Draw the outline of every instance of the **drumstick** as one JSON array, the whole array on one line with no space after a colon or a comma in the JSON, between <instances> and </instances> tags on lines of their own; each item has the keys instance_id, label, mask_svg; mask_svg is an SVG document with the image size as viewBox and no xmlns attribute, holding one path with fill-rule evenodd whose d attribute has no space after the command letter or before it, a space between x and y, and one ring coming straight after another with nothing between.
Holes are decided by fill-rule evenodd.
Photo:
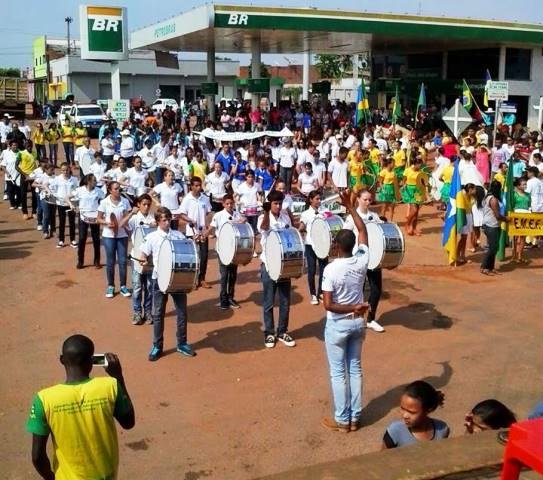
<instances>
[{"instance_id":1,"label":"drumstick","mask_svg":"<svg viewBox=\"0 0 543 480\"><path fill-rule=\"evenodd\" d=\"M133 256L129 254L128 255L128 259L136 261L142 264L143 264L147 261L145 260L143 260L139 258Z\"/></svg>"}]
</instances>

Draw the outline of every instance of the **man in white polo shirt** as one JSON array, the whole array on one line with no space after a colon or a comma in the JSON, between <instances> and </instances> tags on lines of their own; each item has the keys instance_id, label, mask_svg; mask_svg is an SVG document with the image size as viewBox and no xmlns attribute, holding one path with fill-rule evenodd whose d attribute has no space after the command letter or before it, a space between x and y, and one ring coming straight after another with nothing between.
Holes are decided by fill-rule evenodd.
<instances>
[{"instance_id":1,"label":"man in white polo shirt","mask_svg":"<svg viewBox=\"0 0 543 480\"><path fill-rule=\"evenodd\" d=\"M212 287L205 281L207 269L209 244L208 239L209 229L206 225L206 216L211 210L211 205L208 197L202 194L202 180L198 177L193 177L190 182L190 191L183 199L180 208L180 218L187 223L186 230L186 237L194 239L199 248L200 267L198 287L202 287L208 289Z\"/></svg>"},{"instance_id":2,"label":"man in white polo shirt","mask_svg":"<svg viewBox=\"0 0 543 480\"><path fill-rule=\"evenodd\" d=\"M183 293L162 293L158 286L158 258L161 245L166 240L184 240L184 235L178 231L170 228L172 215L169 209L165 207L159 207L155 214L155 220L157 224L157 230L147 235L140 249L142 255L140 259L144 265L147 261L147 257L151 256L153 260L152 284L153 300L152 308L153 330L153 346L148 357L149 361L156 361L162 356L163 350L164 317L168 294L172 297L175 305L177 320L177 351L186 356L195 356L196 354L187 342L187 295Z\"/></svg>"},{"instance_id":3,"label":"man in white polo shirt","mask_svg":"<svg viewBox=\"0 0 543 480\"><path fill-rule=\"evenodd\" d=\"M335 241L339 248L339 257L325 267L322 285L324 305L326 312L325 343L330 372L335 411L334 419L326 417L322 421L322 425L329 429L346 433L360 428L360 416L362 408L362 381L361 358L362 343L365 336L364 314L369 308L363 297L363 285L368 266L369 258L367 231L363 221L353 205L349 192L343 191L340 195L340 200L351 216L358 231L358 249L353 256L353 251L356 241L356 236L351 230L342 229L336 236Z\"/></svg>"}]
</instances>

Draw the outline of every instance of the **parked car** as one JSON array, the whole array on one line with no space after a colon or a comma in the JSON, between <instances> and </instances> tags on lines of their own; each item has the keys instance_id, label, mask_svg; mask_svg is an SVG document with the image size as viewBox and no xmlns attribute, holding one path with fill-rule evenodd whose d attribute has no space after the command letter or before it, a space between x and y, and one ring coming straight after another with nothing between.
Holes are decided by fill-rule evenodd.
<instances>
[{"instance_id":1,"label":"parked car","mask_svg":"<svg viewBox=\"0 0 543 480\"><path fill-rule=\"evenodd\" d=\"M151 107L154 113L160 113L160 114L166 109L166 105L172 107L174 111L178 109L180 107L175 99L160 98L160 99L155 100Z\"/></svg>"},{"instance_id":2,"label":"parked car","mask_svg":"<svg viewBox=\"0 0 543 480\"><path fill-rule=\"evenodd\" d=\"M86 129L90 136L97 135L99 129L103 123L107 118L104 112L100 106L96 104L76 104L71 106L71 110L69 112L69 117L74 126L77 122L81 122Z\"/></svg>"}]
</instances>

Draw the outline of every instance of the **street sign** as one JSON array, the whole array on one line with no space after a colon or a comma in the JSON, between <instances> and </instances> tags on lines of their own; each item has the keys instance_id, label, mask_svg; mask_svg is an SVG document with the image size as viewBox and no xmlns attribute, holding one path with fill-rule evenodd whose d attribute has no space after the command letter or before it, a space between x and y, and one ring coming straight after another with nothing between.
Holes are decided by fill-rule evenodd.
<instances>
[{"instance_id":1,"label":"street sign","mask_svg":"<svg viewBox=\"0 0 543 480\"><path fill-rule=\"evenodd\" d=\"M81 47L81 58L88 60L100 60L115 61L128 59L128 46L127 17L126 8L122 7L108 7L80 5L80 25Z\"/></svg>"},{"instance_id":2,"label":"street sign","mask_svg":"<svg viewBox=\"0 0 543 480\"><path fill-rule=\"evenodd\" d=\"M108 99L108 109L110 112L112 117L118 122L123 122L129 119L130 113L130 100L116 100Z\"/></svg>"},{"instance_id":3,"label":"street sign","mask_svg":"<svg viewBox=\"0 0 543 480\"><path fill-rule=\"evenodd\" d=\"M156 98L161 98L161 89L159 88L158 87L155 91Z\"/></svg>"},{"instance_id":4,"label":"street sign","mask_svg":"<svg viewBox=\"0 0 543 480\"><path fill-rule=\"evenodd\" d=\"M500 106L500 112L503 113L517 113L517 104L513 103L502 103Z\"/></svg>"},{"instance_id":5,"label":"street sign","mask_svg":"<svg viewBox=\"0 0 543 480\"><path fill-rule=\"evenodd\" d=\"M461 104L459 99L456 99L455 105L448 110L442 119L446 124L448 128L452 131L454 136L458 139L458 137L468 126L474 122L473 118L468 114Z\"/></svg>"},{"instance_id":6,"label":"street sign","mask_svg":"<svg viewBox=\"0 0 543 480\"><path fill-rule=\"evenodd\" d=\"M488 99L493 100L508 101L508 82L504 81L488 81Z\"/></svg>"}]
</instances>

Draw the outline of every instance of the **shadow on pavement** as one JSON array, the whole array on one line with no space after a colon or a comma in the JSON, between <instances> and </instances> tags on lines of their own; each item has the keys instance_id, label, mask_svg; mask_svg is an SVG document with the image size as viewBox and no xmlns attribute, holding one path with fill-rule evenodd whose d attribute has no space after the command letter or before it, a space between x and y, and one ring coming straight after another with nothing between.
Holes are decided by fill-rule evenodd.
<instances>
[{"instance_id":1,"label":"shadow on pavement","mask_svg":"<svg viewBox=\"0 0 543 480\"><path fill-rule=\"evenodd\" d=\"M361 419L362 421L362 426L369 426L377 422L383 418L393 409L399 405L400 398L407 383L393 388L371 400L362 411ZM445 387L449 382L453 374L453 370L448 361L439 362L443 369L442 373L438 376L430 376L419 379L427 382L437 389ZM418 379L413 379L413 381Z\"/></svg>"},{"instance_id":2,"label":"shadow on pavement","mask_svg":"<svg viewBox=\"0 0 543 480\"><path fill-rule=\"evenodd\" d=\"M220 353L233 354L242 352L264 350L264 338L262 328L262 322L250 322L240 326L229 326L207 332L205 338L191 345L197 351L206 348L211 348Z\"/></svg>"},{"instance_id":3,"label":"shadow on pavement","mask_svg":"<svg viewBox=\"0 0 543 480\"><path fill-rule=\"evenodd\" d=\"M381 315L378 322L385 326L392 325L401 325L407 328L418 330L441 329L448 329L452 327L453 323L453 319L443 314L431 303L414 303L389 311Z\"/></svg>"}]
</instances>

